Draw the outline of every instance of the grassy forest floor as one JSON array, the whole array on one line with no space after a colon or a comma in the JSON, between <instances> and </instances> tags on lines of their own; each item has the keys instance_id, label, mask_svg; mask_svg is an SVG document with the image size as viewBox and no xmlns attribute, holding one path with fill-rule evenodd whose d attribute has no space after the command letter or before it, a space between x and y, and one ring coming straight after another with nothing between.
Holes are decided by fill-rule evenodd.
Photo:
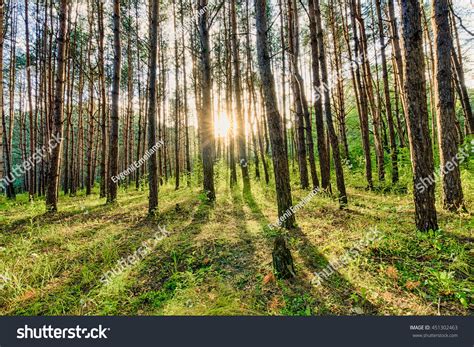
<instances>
[{"instance_id":1,"label":"grassy forest floor","mask_svg":"<svg viewBox=\"0 0 474 347\"><path fill-rule=\"evenodd\" d=\"M198 184L175 191L171 181L160 189L160 215L153 219L147 219L147 192L120 189L118 204L106 207L95 191L93 196L60 197L59 212L56 216L44 215L44 201L28 203L25 195L18 196L16 203L0 199L0 273L7 277L0 289L0 314L5 315L346 315L360 314L381 315L467 315L473 313L473 249L474 173L464 167L462 175L467 208L471 213L456 214L443 212L437 197L441 231L422 233L414 231L414 210L411 192L384 190L382 186L375 192L366 191L362 174L348 174L349 208L341 211L333 198L317 194L297 215L299 228L289 234L289 243L295 262L298 279L291 281L275 280L272 274L272 247L275 233L265 226L277 218L274 189L253 179L251 194L243 194L239 186L231 190L227 184L227 172L221 164L217 171L217 201L214 206L203 203ZM345 267L341 268L319 287L311 284L312 274L346 252L374 227L382 233L382 238L362 250L359 257ZM122 258L132 254L144 241L152 239L159 226L165 226L170 235L158 242L148 255L106 284L99 279ZM298 188L294 177L293 200L295 205L309 193Z\"/></svg>"}]
</instances>

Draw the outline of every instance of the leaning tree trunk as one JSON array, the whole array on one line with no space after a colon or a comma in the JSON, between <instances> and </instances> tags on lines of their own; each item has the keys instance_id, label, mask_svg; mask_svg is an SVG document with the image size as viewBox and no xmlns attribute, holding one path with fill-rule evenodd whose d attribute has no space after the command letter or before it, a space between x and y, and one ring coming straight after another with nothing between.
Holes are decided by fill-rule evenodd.
<instances>
[{"instance_id":1,"label":"leaning tree trunk","mask_svg":"<svg viewBox=\"0 0 474 347\"><path fill-rule=\"evenodd\" d=\"M408 116L407 122L414 182L415 220L417 228L422 231L438 230L437 217L435 206L435 189L434 180L429 179L434 177L433 151L429 133L426 88L421 22L420 5L418 0L404 0L401 5L403 29L404 57L403 71L404 79L404 91Z\"/></svg>"},{"instance_id":2,"label":"leaning tree trunk","mask_svg":"<svg viewBox=\"0 0 474 347\"><path fill-rule=\"evenodd\" d=\"M61 0L59 11L59 32L57 38L57 61L56 68L57 68L55 85L54 106L54 110L52 126L52 137L57 140L56 146L52 146L50 158L50 168L48 180L49 180L46 197L46 209L50 212L57 212L57 193L59 181L60 161L61 146L63 133L63 120L64 88L65 61L67 26L68 0Z\"/></svg>"},{"instance_id":3,"label":"leaning tree trunk","mask_svg":"<svg viewBox=\"0 0 474 347\"><path fill-rule=\"evenodd\" d=\"M437 0L433 2L433 11L432 24L434 30L435 52L435 93L440 160L442 169L443 195L443 204L445 209L455 211L463 207L463 195L458 158L456 157L458 150L455 124L456 118L455 112L454 93L452 79L451 55L453 48L452 38L450 33L449 16L449 8L447 0Z\"/></svg>"},{"instance_id":4,"label":"leaning tree trunk","mask_svg":"<svg viewBox=\"0 0 474 347\"><path fill-rule=\"evenodd\" d=\"M288 161L285 148L280 115L277 106L274 77L271 70L271 59L269 54L267 32L268 34L265 0L255 0L256 21L257 33L257 47L260 76L263 88L265 105L270 131L270 138L272 146L273 162L277 196L278 214L281 218L292 205L292 201L289 173ZM285 277L290 274L294 276L294 271L289 272L289 268L293 270L293 265L289 251L283 238L281 236L276 238L273 256L276 274L281 277ZM291 213L289 218L285 219L283 226L286 228L292 228L295 223L295 216Z\"/></svg>"}]
</instances>

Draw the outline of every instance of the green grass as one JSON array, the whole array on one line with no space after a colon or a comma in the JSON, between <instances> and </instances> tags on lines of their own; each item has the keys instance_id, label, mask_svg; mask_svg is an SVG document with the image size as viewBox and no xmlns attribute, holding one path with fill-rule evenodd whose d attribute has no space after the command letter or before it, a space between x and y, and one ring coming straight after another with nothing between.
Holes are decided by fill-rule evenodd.
<instances>
[{"instance_id":1,"label":"green grass","mask_svg":"<svg viewBox=\"0 0 474 347\"><path fill-rule=\"evenodd\" d=\"M406 159L402 164L401 184L393 189L386 183L378 183L376 192L366 191L361 165L346 169L349 200L349 207L342 211L333 197L317 195L297 215L298 229L289 233L289 244L292 251L298 277L292 281L275 281L272 275L271 251L275 234L265 226L276 220L275 191L263 183L252 179L252 192L243 195L240 187L228 188L228 170L220 163L217 168L217 200L215 204L205 204L195 176L192 186L175 191L172 182L160 188L160 214L152 219L147 218L147 192L121 188L117 205L106 206L95 190L90 198L81 193L75 198L60 196L59 214L53 216L44 214L44 202L40 200L30 203L25 195L19 195L16 201L0 200L0 273L9 278L0 289L0 315L343 315L364 314L387 315L469 315L473 308L473 251L472 246L474 223L471 213L452 214L442 211L438 192L439 231L428 233L417 232L414 227L414 211L408 163ZM341 268L320 286L311 285L312 274L347 252L374 226L383 233L382 239L361 250L360 256L345 267ZM164 226L172 235L161 240L149 254L104 285L99 278L122 258L132 254L143 242L152 238L159 225ZM471 163L464 164L462 173L466 203L469 212L474 210L474 176ZM295 204L310 192L298 188L297 177L292 177L293 199Z\"/></svg>"}]
</instances>

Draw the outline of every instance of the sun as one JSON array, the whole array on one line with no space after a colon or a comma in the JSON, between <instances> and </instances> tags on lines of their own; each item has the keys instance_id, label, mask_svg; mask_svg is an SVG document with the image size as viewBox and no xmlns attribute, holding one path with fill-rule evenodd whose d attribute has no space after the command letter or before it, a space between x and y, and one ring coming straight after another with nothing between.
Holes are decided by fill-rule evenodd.
<instances>
[{"instance_id":1,"label":"sun","mask_svg":"<svg viewBox=\"0 0 474 347\"><path fill-rule=\"evenodd\" d=\"M219 114L215 120L214 126L214 130L216 137L221 137L225 138L228 134L231 127L231 125L228 116L225 114Z\"/></svg>"}]
</instances>

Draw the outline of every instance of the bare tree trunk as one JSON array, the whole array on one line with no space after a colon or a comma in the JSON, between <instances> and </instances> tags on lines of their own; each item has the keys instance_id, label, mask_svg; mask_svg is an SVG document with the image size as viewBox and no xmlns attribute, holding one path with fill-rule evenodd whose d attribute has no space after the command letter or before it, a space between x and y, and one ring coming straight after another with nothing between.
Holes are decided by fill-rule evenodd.
<instances>
[{"instance_id":1,"label":"bare tree trunk","mask_svg":"<svg viewBox=\"0 0 474 347\"><path fill-rule=\"evenodd\" d=\"M418 0L404 0L401 7L403 30L404 55L403 74L405 78L404 89L408 116L407 121L414 181L415 219L417 228L422 231L438 230L437 216L435 206L435 189L434 180L430 180L434 174L433 151L429 135L428 117L426 93L425 66L424 62L420 6Z\"/></svg>"},{"instance_id":2,"label":"bare tree trunk","mask_svg":"<svg viewBox=\"0 0 474 347\"><path fill-rule=\"evenodd\" d=\"M61 146L63 133L63 119L64 87L66 40L67 30L68 0L61 0L59 11L59 32L57 38L57 45L58 49L57 58L54 104L54 112L52 128L52 137L57 141L56 146L52 146L50 160L49 183L47 188L46 201L46 210L50 212L57 212L57 193L59 181L60 161Z\"/></svg>"},{"instance_id":3,"label":"bare tree trunk","mask_svg":"<svg viewBox=\"0 0 474 347\"><path fill-rule=\"evenodd\" d=\"M94 133L94 83L92 77L89 81L89 107L88 111L89 115L88 128L87 144L86 165L86 195L90 195L92 192L92 188L95 180L93 168L93 155ZM88 14L89 30L91 34L89 38L88 47L87 46L88 68L89 74L92 75L93 68L91 56L92 46L92 38L94 19L94 12L91 3L90 8L88 5Z\"/></svg>"},{"instance_id":4,"label":"bare tree trunk","mask_svg":"<svg viewBox=\"0 0 474 347\"><path fill-rule=\"evenodd\" d=\"M245 122L242 101L242 91L240 67L239 44L237 22L236 18L237 14L236 4L236 0L231 0L231 16L232 38L232 46L234 70L234 93L236 105L237 131L237 141L239 152L239 161L241 169L243 181L243 187L244 191L250 190L250 180L246 145L245 128Z\"/></svg>"},{"instance_id":5,"label":"bare tree trunk","mask_svg":"<svg viewBox=\"0 0 474 347\"><path fill-rule=\"evenodd\" d=\"M198 11L201 14L199 18L200 51L201 67L201 92L202 92L200 113L199 118L199 127L201 143L204 179L204 191L209 201L214 201L216 197L214 185L214 138L212 120L211 97L211 75L210 52L209 24L208 21L208 0L199 0Z\"/></svg>"},{"instance_id":6,"label":"bare tree trunk","mask_svg":"<svg viewBox=\"0 0 474 347\"><path fill-rule=\"evenodd\" d=\"M271 71L270 60L267 35L268 31L266 12L265 0L255 0L256 21L257 33L257 46L259 69L264 95L264 99L270 130L270 138L272 142L272 155L277 196L278 214L281 218L292 205L292 202L288 162L285 149L280 116L278 109L275 91L275 84L274 77ZM292 213L283 223L284 228L292 228L295 223L295 217Z\"/></svg>"},{"instance_id":7,"label":"bare tree trunk","mask_svg":"<svg viewBox=\"0 0 474 347\"><path fill-rule=\"evenodd\" d=\"M260 75L265 97L265 106L269 122L270 132L270 138L272 142L272 150L277 197L278 213L279 217L283 216L292 204L291 192L289 174L288 161L285 148L280 115L277 106L277 101L275 91L275 83L273 75L271 71L267 34L268 30L266 12L265 0L255 0L257 36L257 47ZM275 239L274 250L272 254L274 269L278 277L295 277L292 256L282 235ZM288 229L293 227L295 223L295 218L294 214L290 214L288 218L284 219L283 226Z\"/></svg>"},{"instance_id":8,"label":"bare tree trunk","mask_svg":"<svg viewBox=\"0 0 474 347\"><path fill-rule=\"evenodd\" d=\"M281 77L282 99L282 108L283 128L285 144L285 149L288 154L288 147L287 124L287 97L286 68L286 55L285 28L285 21L283 7L283 0L278 0L278 5L280 13L280 38L282 50L281 55ZM247 11L247 20L249 15Z\"/></svg>"},{"instance_id":9,"label":"bare tree trunk","mask_svg":"<svg viewBox=\"0 0 474 347\"><path fill-rule=\"evenodd\" d=\"M313 1L309 0L308 5L310 24L310 40L312 52L312 62L313 84L315 99L314 103L315 121L317 136L317 144L320 164L321 178L321 187L326 190L331 191L330 178L330 165L329 152L326 143L326 133L324 125L322 100L323 90L327 87L321 85L318 40L318 34L316 20L316 15Z\"/></svg>"},{"instance_id":10,"label":"bare tree trunk","mask_svg":"<svg viewBox=\"0 0 474 347\"><path fill-rule=\"evenodd\" d=\"M458 149L455 124L456 117L455 113L454 94L452 79L452 74L451 57L453 49L453 45L452 38L450 33L448 0L433 0L432 4L433 8L432 26L433 26L435 45L435 93L437 117L440 160L442 169L443 193L443 204L445 209L452 211L456 211L464 206L459 164L457 155Z\"/></svg>"},{"instance_id":11,"label":"bare tree trunk","mask_svg":"<svg viewBox=\"0 0 474 347\"><path fill-rule=\"evenodd\" d=\"M98 14L98 59L100 94L100 105L101 125L100 123L101 131L101 151L100 174L101 178L100 185L100 197L102 198L106 197L107 191L107 162L108 164L107 156L108 150L107 146L108 142L107 133L107 123L108 123L106 91L105 69L104 54L104 0L97 0Z\"/></svg>"},{"instance_id":12,"label":"bare tree trunk","mask_svg":"<svg viewBox=\"0 0 474 347\"><path fill-rule=\"evenodd\" d=\"M364 61L361 58L361 49L357 31L356 20L356 7L355 0L351 0L350 11L351 24L353 32L354 50L355 66L354 81L355 89L359 98L358 102L359 106L359 117L363 147L365 159L365 170L368 187L371 191L373 188L372 169L369 133L367 95L365 90L362 85L360 64Z\"/></svg>"},{"instance_id":13,"label":"bare tree trunk","mask_svg":"<svg viewBox=\"0 0 474 347\"><path fill-rule=\"evenodd\" d=\"M340 155L338 140L334 127L331 108L329 88L324 88L324 99L325 113L329 139L333 154L333 158L336 176L336 181L339 194L339 202L342 208L346 205L348 201L346 191L343 170ZM320 4L319 0L313 0L315 11L319 53L319 57L321 69L321 74L323 85L328 86L328 74L327 69L325 49L323 37Z\"/></svg>"},{"instance_id":14,"label":"bare tree trunk","mask_svg":"<svg viewBox=\"0 0 474 347\"><path fill-rule=\"evenodd\" d=\"M172 1L173 13L173 22L175 34L174 40L175 66L175 89L174 112L174 137L175 171L175 190L179 189L180 185L180 143L179 139L180 135L180 116L181 104L180 87L179 68L178 45L177 26L176 17L177 17L175 0Z\"/></svg>"},{"instance_id":15,"label":"bare tree trunk","mask_svg":"<svg viewBox=\"0 0 474 347\"><path fill-rule=\"evenodd\" d=\"M402 106L404 112L403 123L404 126L407 127L407 123L408 115L406 101L405 96L402 91L404 87L404 77L402 57L398 28L398 23L395 14L394 4L394 0L387 0L390 25L391 33L391 38L393 54L393 58L394 64L393 64L394 73L396 77L395 85L399 87L400 93L400 98ZM405 133L402 127L399 126L399 135L401 147L405 147L406 143L405 138ZM397 112L397 118L399 115Z\"/></svg>"},{"instance_id":16,"label":"bare tree trunk","mask_svg":"<svg viewBox=\"0 0 474 347\"><path fill-rule=\"evenodd\" d=\"M6 146L6 140L4 145L4 141L5 137L4 131L6 131L3 110L3 105L4 101L3 96L3 83L0 83L0 110L2 113L2 120L0 123L0 180L4 179L4 177L7 177L5 168L4 157L4 146ZM0 81L3 81L3 53L4 37L3 33L4 21L4 1L0 0ZM8 189L5 183L7 183L5 179L4 181L1 181L0 192L4 189L6 190ZM10 183L7 184L10 185Z\"/></svg>"},{"instance_id":17,"label":"bare tree trunk","mask_svg":"<svg viewBox=\"0 0 474 347\"><path fill-rule=\"evenodd\" d=\"M370 64L368 56L368 47L367 38L364 21L362 17L360 0L355 0L353 10L354 8L355 18L359 24L360 40L360 46L362 70L362 94L365 94L367 98L368 104L371 110L372 118L376 160L378 176L379 181L384 181L385 177L384 161L383 144L381 132L381 122L380 111L376 104L372 84L372 77Z\"/></svg>"},{"instance_id":18,"label":"bare tree trunk","mask_svg":"<svg viewBox=\"0 0 474 347\"><path fill-rule=\"evenodd\" d=\"M151 18L149 31L150 35L150 58L148 96L149 100L148 105L148 150L151 150L155 146L156 138L157 106L157 95L156 91L157 75L158 34L159 6L159 0L153 0L151 3ZM149 214L151 215L156 213L158 209L158 192L159 188L158 183L158 178L157 155L154 151L148 161L149 181Z\"/></svg>"},{"instance_id":19,"label":"bare tree trunk","mask_svg":"<svg viewBox=\"0 0 474 347\"><path fill-rule=\"evenodd\" d=\"M296 4L296 0L287 0L288 20L288 52L291 58L290 61L290 67L291 83L295 108L297 125L298 165L299 163L300 180L301 186L304 190L309 187L309 183L307 165L307 156L306 141L311 139L305 139L305 115L308 111L304 104L304 95L302 79L300 75L298 66L299 62L299 51L298 22Z\"/></svg>"},{"instance_id":20,"label":"bare tree trunk","mask_svg":"<svg viewBox=\"0 0 474 347\"><path fill-rule=\"evenodd\" d=\"M375 0L376 5L376 9L378 21L379 39L381 50L382 69L384 86L385 107L388 125L389 129L390 145L390 149L392 168L392 182L393 184L397 183L399 179L398 168L398 152L395 134L394 122L393 118L388 75L388 69L386 55L385 37L384 32L382 13L381 6L381 0Z\"/></svg>"},{"instance_id":21,"label":"bare tree trunk","mask_svg":"<svg viewBox=\"0 0 474 347\"><path fill-rule=\"evenodd\" d=\"M338 29L340 28L336 23L337 19L335 9L334 1L331 0L329 7L330 9L330 23L335 53L334 51L334 62L336 73L337 83L336 81L337 110L337 114L339 129L339 139L344 151L342 155L346 160L349 160L349 147L347 138L346 115L344 84L344 80L342 74L342 51Z\"/></svg>"},{"instance_id":22,"label":"bare tree trunk","mask_svg":"<svg viewBox=\"0 0 474 347\"><path fill-rule=\"evenodd\" d=\"M110 124L109 155L109 170L107 180L108 180L107 203L114 203L117 199L117 189L118 185L116 176L118 175L118 148L119 144L118 140L119 130L119 107L121 64L120 24L120 0L114 0L113 5L113 30L114 54L113 65L112 88L112 98Z\"/></svg>"},{"instance_id":23,"label":"bare tree trunk","mask_svg":"<svg viewBox=\"0 0 474 347\"><path fill-rule=\"evenodd\" d=\"M27 87L28 105L29 127L29 155L32 156L35 150L35 131L33 114L32 93L31 73L30 50L29 20L28 5L28 0L25 0L25 33L26 55L26 71ZM32 166L29 171L29 199L30 201L34 200L36 184L35 167L32 162Z\"/></svg>"},{"instance_id":24,"label":"bare tree trunk","mask_svg":"<svg viewBox=\"0 0 474 347\"><path fill-rule=\"evenodd\" d=\"M226 113L229 118L230 126L228 137L229 144L228 149L228 157L230 169L230 178L229 183L231 188L237 184L237 174L235 154L235 119L233 109L233 86L232 65L231 26L231 7L227 10L224 4L224 16L223 20L224 22L225 52L226 90L225 97L226 95Z\"/></svg>"},{"instance_id":25,"label":"bare tree trunk","mask_svg":"<svg viewBox=\"0 0 474 347\"><path fill-rule=\"evenodd\" d=\"M187 69L186 63L185 44L185 30L181 30L182 52L183 79L183 107L185 126L185 154L186 172L187 182L188 188L191 184L191 164L190 147L189 124L189 115L188 100ZM184 22L185 10L183 0L180 0L180 17L181 27L184 28Z\"/></svg>"}]
</instances>

